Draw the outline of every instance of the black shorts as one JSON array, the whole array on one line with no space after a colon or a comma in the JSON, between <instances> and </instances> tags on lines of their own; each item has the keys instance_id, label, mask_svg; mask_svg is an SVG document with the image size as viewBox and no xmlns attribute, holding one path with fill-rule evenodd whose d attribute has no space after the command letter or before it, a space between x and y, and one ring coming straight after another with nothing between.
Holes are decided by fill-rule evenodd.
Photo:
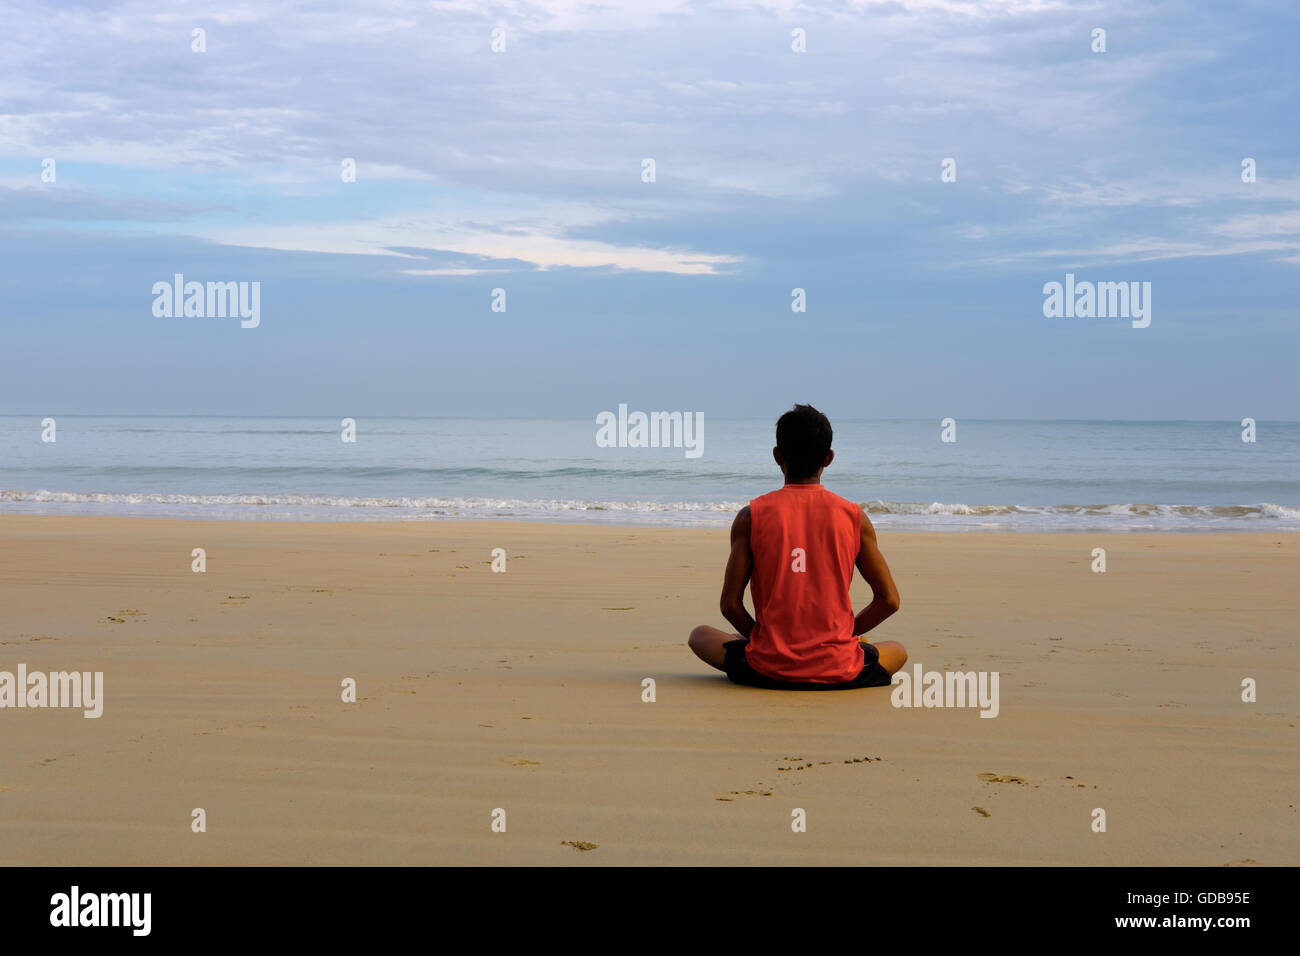
<instances>
[{"instance_id":1,"label":"black shorts","mask_svg":"<svg viewBox=\"0 0 1300 956\"><path fill-rule=\"evenodd\" d=\"M866 642L861 642L865 657L864 665L858 676L850 681L837 683L793 682L774 679L758 673L748 663L744 652L749 640L741 638L724 643L725 654L724 669L731 681L737 684L768 689L791 690L834 690L884 686L891 685L891 675L879 664L879 653L876 647Z\"/></svg>"}]
</instances>

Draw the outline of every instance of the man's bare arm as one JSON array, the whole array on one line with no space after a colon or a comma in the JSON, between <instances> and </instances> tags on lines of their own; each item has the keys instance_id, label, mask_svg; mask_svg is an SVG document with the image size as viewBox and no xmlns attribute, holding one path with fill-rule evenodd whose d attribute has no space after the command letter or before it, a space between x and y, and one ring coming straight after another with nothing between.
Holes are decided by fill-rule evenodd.
<instances>
[{"instance_id":1,"label":"man's bare arm","mask_svg":"<svg viewBox=\"0 0 1300 956\"><path fill-rule=\"evenodd\" d=\"M737 514L731 529L731 549L725 573L720 605L722 615L742 637L748 638L756 624L744 605L744 592L752 574L753 560L750 548L750 531L751 525L750 510L747 505Z\"/></svg>"},{"instance_id":2,"label":"man's bare arm","mask_svg":"<svg viewBox=\"0 0 1300 956\"><path fill-rule=\"evenodd\" d=\"M854 636L867 633L897 611L901 605L900 598L888 566L878 547L875 530L864 511L861 516L860 548L856 563L857 568L872 590L872 602L855 616Z\"/></svg>"}]
</instances>

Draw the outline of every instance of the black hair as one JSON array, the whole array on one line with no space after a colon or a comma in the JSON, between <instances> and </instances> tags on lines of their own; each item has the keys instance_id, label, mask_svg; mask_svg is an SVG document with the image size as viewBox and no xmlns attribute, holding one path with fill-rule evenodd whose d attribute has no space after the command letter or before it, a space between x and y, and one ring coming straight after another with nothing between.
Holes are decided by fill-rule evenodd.
<instances>
[{"instance_id":1,"label":"black hair","mask_svg":"<svg viewBox=\"0 0 1300 956\"><path fill-rule=\"evenodd\" d=\"M825 415L811 405L796 404L793 409L783 414L776 424L776 443L785 462L787 481L798 481L813 477L823 466L827 454L831 447L833 434L831 424Z\"/></svg>"}]
</instances>

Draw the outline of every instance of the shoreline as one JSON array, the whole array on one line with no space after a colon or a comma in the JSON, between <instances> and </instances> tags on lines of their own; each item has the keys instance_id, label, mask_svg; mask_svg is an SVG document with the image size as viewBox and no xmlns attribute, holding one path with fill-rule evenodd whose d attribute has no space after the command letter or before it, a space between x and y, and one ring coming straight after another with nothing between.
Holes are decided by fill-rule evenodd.
<instances>
[{"instance_id":1,"label":"shoreline","mask_svg":"<svg viewBox=\"0 0 1300 956\"><path fill-rule=\"evenodd\" d=\"M465 516L459 515L362 516L345 514L311 517L272 514L166 515L92 512L18 511L0 509L0 520L16 518L28 519L161 521L211 523L310 525L431 525L463 523L544 525L549 526L697 531L727 531L736 512L729 512L714 522L703 520L674 522L648 519L640 522L626 519L565 518L562 511L535 517L510 514ZM1081 519L1076 527L1058 525L1046 527L1014 522L957 523L977 516L950 515L954 523L946 528L932 515L902 515L895 513L875 513L867 512L877 532L907 534L1077 535L1081 534L1232 535L1300 534L1300 524L1271 527L1262 522L1269 519L1251 519L1238 525L1219 524L1154 526L1150 524L1118 525L1090 524ZM1217 506L1242 510L1258 506ZM1199 508L1208 506L1159 506L1167 508ZM589 510L605 514L602 508Z\"/></svg>"}]
</instances>

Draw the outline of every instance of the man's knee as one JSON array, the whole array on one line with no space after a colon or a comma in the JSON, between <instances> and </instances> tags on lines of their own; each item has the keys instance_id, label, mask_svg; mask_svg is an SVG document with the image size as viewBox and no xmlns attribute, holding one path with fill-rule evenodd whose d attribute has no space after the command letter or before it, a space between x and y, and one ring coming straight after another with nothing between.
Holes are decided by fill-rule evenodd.
<instances>
[{"instance_id":1,"label":"man's knee","mask_svg":"<svg viewBox=\"0 0 1300 956\"><path fill-rule=\"evenodd\" d=\"M693 650L697 650L702 644L707 626L698 626L692 629L688 637L688 646Z\"/></svg>"},{"instance_id":2,"label":"man's knee","mask_svg":"<svg viewBox=\"0 0 1300 956\"><path fill-rule=\"evenodd\" d=\"M688 646L698 657L716 669L725 670L725 643L736 636L707 625L702 625L693 629L688 639Z\"/></svg>"},{"instance_id":3,"label":"man's knee","mask_svg":"<svg viewBox=\"0 0 1300 956\"><path fill-rule=\"evenodd\" d=\"M717 630L705 624L692 629L688 638L688 647L700 657L707 660L712 656L710 652L715 642L714 636Z\"/></svg>"},{"instance_id":4,"label":"man's knee","mask_svg":"<svg viewBox=\"0 0 1300 956\"><path fill-rule=\"evenodd\" d=\"M879 663L891 675L895 673L905 665L908 659L907 651L901 643L893 641L876 642L876 647L879 657Z\"/></svg>"}]
</instances>

